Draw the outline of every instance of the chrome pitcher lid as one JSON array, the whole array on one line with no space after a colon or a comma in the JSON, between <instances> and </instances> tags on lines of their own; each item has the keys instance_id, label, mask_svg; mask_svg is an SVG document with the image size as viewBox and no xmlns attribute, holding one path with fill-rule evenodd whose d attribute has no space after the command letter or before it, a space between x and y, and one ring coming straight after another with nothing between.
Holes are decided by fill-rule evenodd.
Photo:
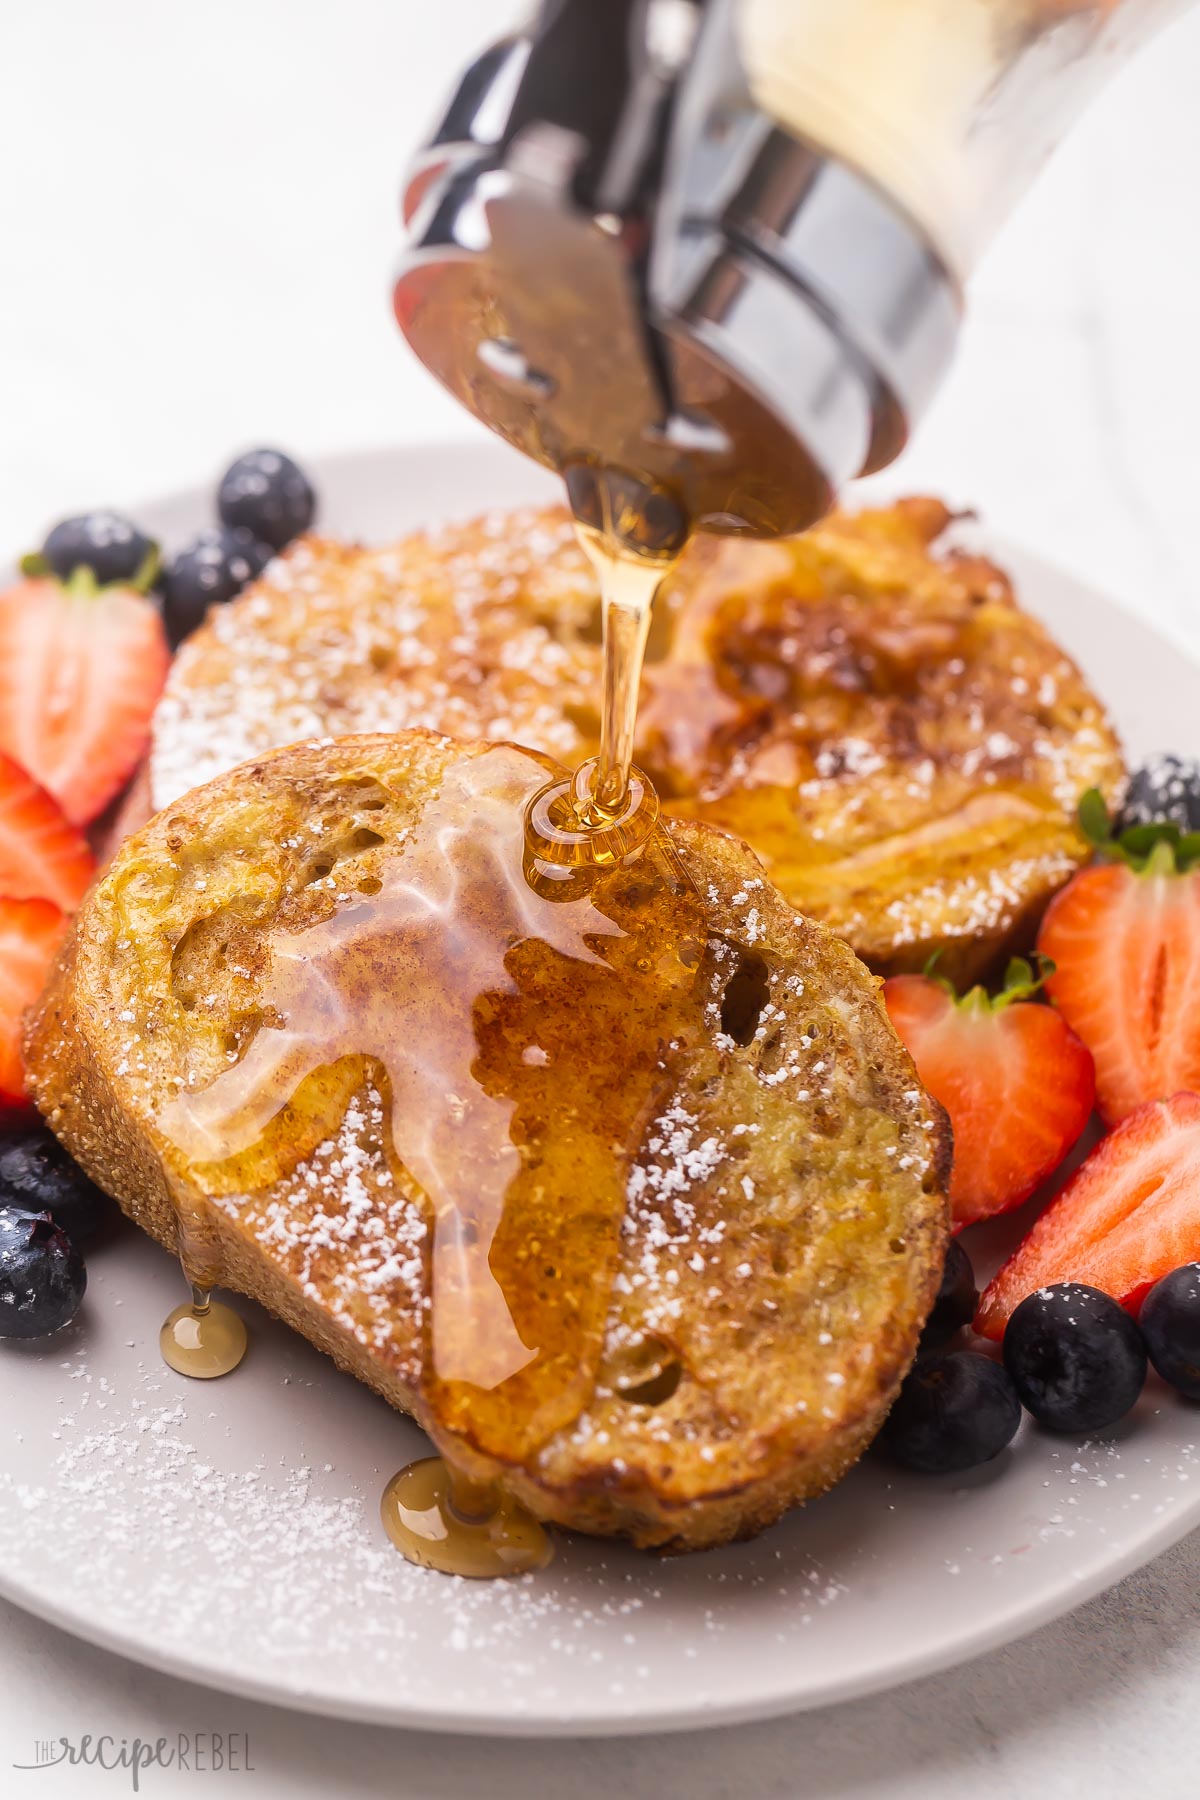
<instances>
[{"instance_id":1,"label":"chrome pitcher lid","mask_svg":"<svg viewBox=\"0 0 1200 1800\"><path fill-rule=\"evenodd\" d=\"M516 446L557 471L596 460L672 490L698 527L767 535L804 528L824 512L843 482L894 458L951 357L959 316L958 289L927 240L875 185L776 126L754 105L738 53L731 0L546 0L529 32L494 45L467 72L441 125L410 173L404 206L411 237L395 288L396 318L419 357L471 411Z\"/></svg>"}]
</instances>

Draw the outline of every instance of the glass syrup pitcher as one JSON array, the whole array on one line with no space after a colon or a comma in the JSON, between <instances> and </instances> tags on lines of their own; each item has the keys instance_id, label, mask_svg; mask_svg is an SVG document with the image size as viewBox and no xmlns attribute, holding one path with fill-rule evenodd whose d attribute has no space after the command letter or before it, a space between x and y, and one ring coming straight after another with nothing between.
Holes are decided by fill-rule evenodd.
<instances>
[{"instance_id":1,"label":"glass syrup pitcher","mask_svg":"<svg viewBox=\"0 0 1200 1800\"><path fill-rule=\"evenodd\" d=\"M1093 93L1185 0L545 0L528 27L492 47L470 69L407 183L410 242L394 293L398 321L419 356L472 411L511 442L559 472L583 465L620 469L673 494L696 527L769 536L812 524L847 479L886 466L900 451L950 363L960 322L963 284L993 233Z\"/></svg>"}]
</instances>

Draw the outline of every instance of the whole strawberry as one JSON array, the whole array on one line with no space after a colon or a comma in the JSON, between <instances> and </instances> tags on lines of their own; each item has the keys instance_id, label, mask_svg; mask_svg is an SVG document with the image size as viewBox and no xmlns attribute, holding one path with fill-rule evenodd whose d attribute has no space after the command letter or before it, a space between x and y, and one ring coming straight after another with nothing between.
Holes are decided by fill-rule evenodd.
<instances>
[{"instance_id":1,"label":"whole strawberry","mask_svg":"<svg viewBox=\"0 0 1200 1800\"><path fill-rule=\"evenodd\" d=\"M157 554L152 545L134 576L102 581L90 564L80 562L64 579L55 574L47 553L55 540L52 532L45 552L22 561L26 579L0 593L0 749L23 767L56 800L71 825L87 824L118 794L145 750L151 715L166 677L169 654L159 611L146 594L157 570ZM109 570L97 551L103 574Z\"/></svg>"},{"instance_id":2,"label":"whole strawberry","mask_svg":"<svg viewBox=\"0 0 1200 1800\"><path fill-rule=\"evenodd\" d=\"M1107 1125L1114 1125L1143 1103L1200 1088L1200 1007L1196 1006L1200 971L1200 833L1183 831L1176 822L1138 823L1114 836L1103 800L1094 790L1080 804L1080 826L1094 845L1098 861L1076 875L1049 905L1038 939L1039 950L1056 964L1046 989L1067 1021L1091 1051L1095 1062L1098 1107Z\"/></svg>"},{"instance_id":3,"label":"whole strawberry","mask_svg":"<svg viewBox=\"0 0 1200 1800\"><path fill-rule=\"evenodd\" d=\"M884 983L883 996L893 1024L911 1054L923 1085L948 1112L955 1141L950 1192L953 1222L959 1228L1019 1206L1055 1170L1083 1131L1094 1105L1094 1075L1091 1055L1059 1013L1034 998L1042 981L1024 959L1012 959L1002 992L992 998L979 986L959 998L950 984L932 974L895 976Z\"/></svg>"}]
</instances>

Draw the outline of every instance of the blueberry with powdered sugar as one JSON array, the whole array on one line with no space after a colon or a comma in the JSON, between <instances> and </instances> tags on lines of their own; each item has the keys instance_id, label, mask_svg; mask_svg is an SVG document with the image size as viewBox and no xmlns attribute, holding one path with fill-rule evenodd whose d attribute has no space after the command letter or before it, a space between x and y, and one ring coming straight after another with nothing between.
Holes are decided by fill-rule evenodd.
<instances>
[{"instance_id":1,"label":"blueberry with powdered sugar","mask_svg":"<svg viewBox=\"0 0 1200 1800\"><path fill-rule=\"evenodd\" d=\"M164 619L173 648L202 623L210 607L228 602L259 574L270 559L272 551L247 528L222 526L200 531L172 560L163 574Z\"/></svg>"},{"instance_id":2,"label":"blueberry with powdered sugar","mask_svg":"<svg viewBox=\"0 0 1200 1800\"><path fill-rule=\"evenodd\" d=\"M904 1383L878 1437L881 1451L904 1466L924 1474L957 1474L992 1460L1011 1443L1021 1422L1021 1406L1006 1368L978 1352L960 1350L920 1357Z\"/></svg>"},{"instance_id":3,"label":"blueberry with powdered sugar","mask_svg":"<svg viewBox=\"0 0 1200 1800\"><path fill-rule=\"evenodd\" d=\"M46 1210L75 1243L87 1245L112 1218L115 1210L105 1194L93 1183L48 1128L41 1125L21 1126L0 1136L0 1206L36 1213Z\"/></svg>"},{"instance_id":4,"label":"blueberry with powdered sugar","mask_svg":"<svg viewBox=\"0 0 1200 1800\"><path fill-rule=\"evenodd\" d=\"M86 1288L86 1269L78 1249L46 1210L36 1213L0 1205L0 1338L34 1338L46 1336L69 1323L77 1312Z\"/></svg>"},{"instance_id":5,"label":"blueberry with powdered sugar","mask_svg":"<svg viewBox=\"0 0 1200 1800\"><path fill-rule=\"evenodd\" d=\"M1200 760L1161 752L1150 758L1133 774L1124 806L1118 824L1118 831L1131 826L1166 822L1174 824L1184 833L1200 831Z\"/></svg>"},{"instance_id":6,"label":"blueberry with powdered sugar","mask_svg":"<svg viewBox=\"0 0 1200 1800\"><path fill-rule=\"evenodd\" d=\"M90 569L99 585L137 581L157 559L155 542L123 515L107 509L99 509L82 515L72 516L54 525L45 539L39 558L58 579L66 581L82 566Z\"/></svg>"},{"instance_id":7,"label":"blueberry with powdered sugar","mask_svg":"<svg viewBox=\"0 0 1200 1800\"><path fill-rule=\"evenodd\" d=\"M218 489L218 514L224 526L247 529L257 538L277 552L310 527L315 513L315 496L311 483L292 458L272 448L261 448L242 454L225 472Z\"/></svg>"},{"instance_id":8,"label":"blueberry with powdered sugar","mask_svg":"<svg viewBox=\"0 0 1200 1800\"><path fill-rule=\"evenodd\" d=\"M1041 1287L1022 1301L1009 1319L1003 1341L1003 1362L1025 1407L1043 1426L1070 1433L1096 1433L1114 1426L1135 1404L1147 1375L1147 1351L1136 1322L1113 1297L1094 1287L1078 1282L1061 1282Z\"/></svg>"},{"instance_id":9,"label":"blueberry with powdered sugar","mask_svg":"<svg viewBox=\"0 0 1200 1800\"><path fill-rule=\"evenodd\" d=\"M1194 1262L1177 1268L1156 1283L1143 1304L1139 1322L1150 1360L1159 1375L1191 1400L1200 1400L1200 1264Z\"/></svg>"}]
</instances>

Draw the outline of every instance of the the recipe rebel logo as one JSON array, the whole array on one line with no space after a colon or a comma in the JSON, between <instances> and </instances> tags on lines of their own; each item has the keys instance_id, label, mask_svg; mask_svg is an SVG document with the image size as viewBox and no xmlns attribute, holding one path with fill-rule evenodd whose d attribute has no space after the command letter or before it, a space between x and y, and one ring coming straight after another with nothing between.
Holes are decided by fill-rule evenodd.
<instances>
[{"instance_id":1,"label":"the recipe rebel logo","mask_svg":"<svg viewBox=\"0 0 1200 1800\"><path fill-rule=\"evenodd\" d=\"M174 1769L201 1774L254 1773L248 1733L200 1732L161 1736L154 1740L87 1733L74 1740L64 1736L35 1740L33 1760L12 1762L13 1770L34 1771L60 1767L128 1772L132 1793L140 1793L143 1774L152 1769Z\"/></svg>"}]
</instances>

